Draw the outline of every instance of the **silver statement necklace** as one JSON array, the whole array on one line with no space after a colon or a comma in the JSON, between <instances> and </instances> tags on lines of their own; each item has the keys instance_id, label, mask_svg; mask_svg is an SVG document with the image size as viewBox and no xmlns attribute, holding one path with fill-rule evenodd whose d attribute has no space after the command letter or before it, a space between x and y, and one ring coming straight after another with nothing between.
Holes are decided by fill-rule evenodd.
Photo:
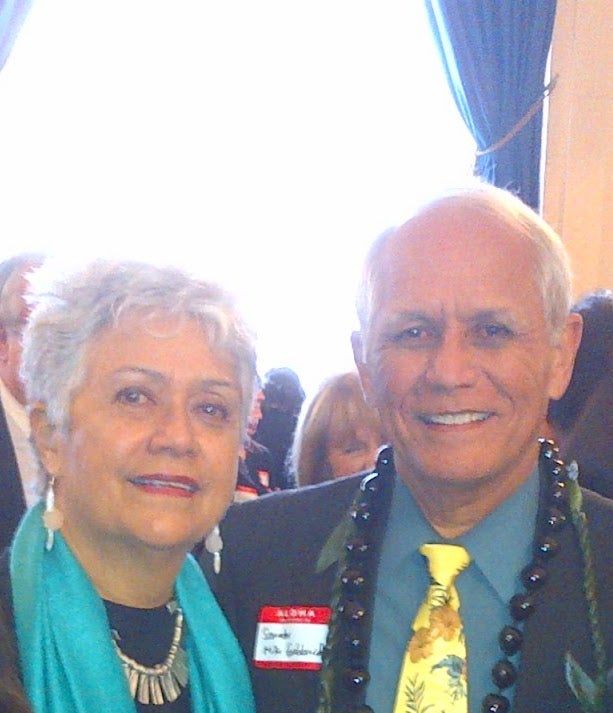
<instances>
[{"instance_id":1,"label":"silver statement necklace","mask_svg":"<svg viewBox=\"0 0 613 713\"><path fill-rule=\"evenodd\" d=\"M141 703L147 705L162 705L166 702L173 702L178 698L188 681L189 674L186 651L181 645L184 618L182 610L174 600L167 604L168 612L176 614L172 640L167 656L163 662L152 666L145 666L139 663L124 653L119 646L120 636L116 630L112 629L112 639L115 650L120 660L128 682L131 697Z\"/></svg>"}]
</instances>

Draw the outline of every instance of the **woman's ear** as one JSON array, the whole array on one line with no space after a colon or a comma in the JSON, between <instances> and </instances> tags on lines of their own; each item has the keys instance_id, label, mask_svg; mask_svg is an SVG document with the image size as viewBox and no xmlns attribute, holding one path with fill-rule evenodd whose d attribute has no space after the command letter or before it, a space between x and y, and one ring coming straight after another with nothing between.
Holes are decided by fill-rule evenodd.
<instances>
[{"instance_id":1,"label":"woman's ear","mask_svg":"<svg viewBox=\"0 0 613 713\"><path fill-rule=\"evenodd\" d=\"M46 406L43 402L33 404L30 409L30 415L31 437L34 443L35 447L45 471L52 476L60 475L60 471L62 459L61 450L62 436L60 427L51 424L48 418Z\"/></svg>"}]
</instances>

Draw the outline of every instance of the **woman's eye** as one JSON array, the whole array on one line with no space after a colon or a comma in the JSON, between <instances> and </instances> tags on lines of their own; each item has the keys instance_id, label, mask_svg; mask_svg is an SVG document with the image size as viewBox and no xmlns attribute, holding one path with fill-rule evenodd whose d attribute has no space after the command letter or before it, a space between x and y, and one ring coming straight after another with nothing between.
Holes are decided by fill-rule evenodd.
<instances>
[{"instance_id":1,"label":"woman's eye","mask_svg":"<svg viewBox=\"0 0 613 713\"><path fill-rule=\"evenodd\" d=\"M216 419L227 420L229 416L229 410L223 405L215 403L207 402L208 403L201 404L198 408L199 412L207 417Z\"/></svg>"},{"instance_id":2,"label":"woman's eye","mask_svg":"<svg viewBox=\"0 0 613 713\"><path fill-rule=\"evenodd\" d=\"M119 391L116 397L116 401L130 405L140 405L146 402L148 399L147 395L140 389L132 387L128 387Z\"/></svg>"},{"instance_id":3,"label":"woman's eye","mask_svg":"<svg viewBox=\"0 0 613 713\"><path fill-rule=\"evenodd\" d=\"M352 440L340 446L339 449L344 455L350 455L364 451L368 448L365 443L359 440Z\"/></svg>"}]
</instances>

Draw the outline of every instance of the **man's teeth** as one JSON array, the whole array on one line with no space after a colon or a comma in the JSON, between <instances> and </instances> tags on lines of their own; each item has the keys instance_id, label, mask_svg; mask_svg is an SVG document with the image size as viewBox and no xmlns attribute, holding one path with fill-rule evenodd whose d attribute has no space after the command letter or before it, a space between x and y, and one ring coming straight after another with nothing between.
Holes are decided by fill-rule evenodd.
<instances>
[{"instance_id":1,"label":"man's teeth","mask_svg":"<svg viewBox=\"0 0 613 713\"><path fill-rule=\"evenodd\" d=\"M462 425L485 420L491 415L487 412L463 412L461 413L456 413L436 414L424 416L425 422L437 425Z\"/></svg>"}]
</instances>

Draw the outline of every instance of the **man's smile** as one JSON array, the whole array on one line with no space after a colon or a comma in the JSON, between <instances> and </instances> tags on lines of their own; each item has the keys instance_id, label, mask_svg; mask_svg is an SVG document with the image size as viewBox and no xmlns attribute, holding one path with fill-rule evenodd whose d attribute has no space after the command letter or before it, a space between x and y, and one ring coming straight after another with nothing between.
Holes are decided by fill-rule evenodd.
<instances>
[{"instance_id":1,"label":"man's smile","mask_svg":"<svg viewBox=\"0 0 613 713\"><path fill-rule=\"evenodd\" d=\"M477 422L483 422L490 418L493 414L492 412L472 411L464 411L460 412L449 412L426 414L420 414L419 418L428 425L458 426L465 425Z\"/></svg>"}]
</instances>

